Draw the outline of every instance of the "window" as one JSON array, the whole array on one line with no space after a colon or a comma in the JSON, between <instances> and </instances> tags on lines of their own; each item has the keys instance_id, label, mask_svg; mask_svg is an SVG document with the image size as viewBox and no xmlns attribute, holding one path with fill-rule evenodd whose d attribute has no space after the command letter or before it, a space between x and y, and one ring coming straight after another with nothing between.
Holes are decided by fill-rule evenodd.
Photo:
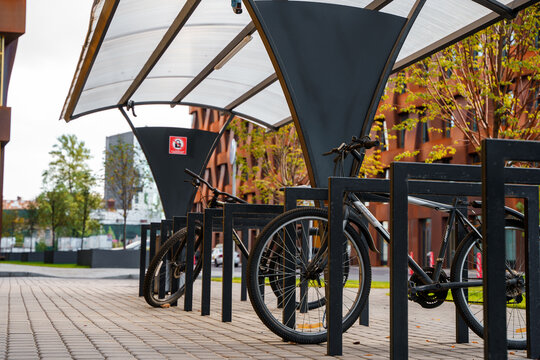
<instances>
[{"instance_id":1,"label":"window","mask_svg":"<svg viewBox=\"0 0 540 360\"><path fill-rule=\"evenodd\" d=\"M380 130L377 131L378 140L379 140L381 148L385 149L387 142L387 130L386 123L384 120L380 120L378 121Z\"/></svg>"},{"instance_id":2,"label":"window","mask_svg":"<svg viewBox=\"0 0 540 360\"><path fill-rule=\"evenodd\" d=\"M421 250L422 266L433 266L431 261L436 256L432 253L431 244L431 219L419 219L419 233Z\"/></svg>"},{"instance_id":3,"label":"window","mask_svg":"<svg viewBox=\"0 0 540 360\"><path fill-rule=\"evenodd\" d=\"M445 128L444 135L446 138L450 138L451 136L451 130L454 126L455 122L455 118L452 114L449 120L444 122L444 126Z\"/></svg>"},{"instance_id":4,"label":"window","mask_svg":"<svg viewBox=\"0 0 540 360\"><path fill-rule=\"evenodd\" d=\"M425 143L429 141L429 132L428 125L427 121L424 121L420 120L420 127L421 139L421 143Z\"/></svg>"},{"instance_id":5,"label":"window","mask_svg":"<svg viewBox=\"0 0 540 360\"><path fill-rule=\"evenodd\" d=\"M479 154L475 152L469 155L470 159L470 163L473 164L479 164L481 162Z\"/></svg>"},{"instance_id":6,"label":"window","mask_svg":"<svg viewBox=\"0 0 540 360\"><path fill-rule=\"evenodd\" d=\"M397 139L396 138L398 148L403 148L405 145L405 133L406 131L405 126L403 129L397 130L396 129L396 133ZM408 113L402 113L398 115L398 121L396 125L400 124L405 123L408 117Z\"/></svg>"},{"instance_id":7,"label":"window","mask_svg":"<svg viewBox=\"0 0 540 360\"><path fill-rule=\"evenodd\" d=\"M0 36L0 106L4 106L4 98L3 100L4 94L4 50L5 42L4 37Z\"/></svg>"},{"instance_id":8,"label":"window","mask_svg":"<svg viewBox=\"0 0 540 360\"><path fill-rule=\"evenodd\" d=\"M470 127L472 131L477 132L478 132L478 120L477 120L475 115L474 114L470 114Z\"/></svg>"}]
</instances>

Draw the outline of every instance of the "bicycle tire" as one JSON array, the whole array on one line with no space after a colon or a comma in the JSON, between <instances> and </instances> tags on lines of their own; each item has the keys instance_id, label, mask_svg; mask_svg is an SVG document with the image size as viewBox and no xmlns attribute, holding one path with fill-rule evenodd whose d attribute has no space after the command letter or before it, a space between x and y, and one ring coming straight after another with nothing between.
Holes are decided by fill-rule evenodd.
<instances>
[{"instance_id":1,"label":"bicycle tire","mask_svg":"<svg viewBox=\"0 0 540 360\"><path fill-rule=\"evenodd\" d=\"M523 231L523 224L520 220L506 219L505 225L507 256L506 264L513 271L506 271L507 279L515 278L521 282L515 285L507 285L506 297L507 301L507 344L509 349L521 350L526 348L527 339L524 302L526 285L525 278L524 237L519 233ZM451 282L465 282L471 280L482 280L481 261L482 239L472 230L466 236L457 249L451 268ZM483 287L462 288L452 289L452 296L459 312L471 330L479 336L483 338ZM521 251L517 246L521 245Z\"/></svg>"},{"instance_id":2,"label":"bicycle tire","mask_svg":"<svg viewBox=\"0 0 540 360\"><path fill-rule=\"evenodd\" d=\"M327 265L327 253L320 241L325 238L328 229L327 210L309 207L291 210L275 218L265 227L257 238L248 262L247 284L251 302L255 311L263 323L277 335L286 341L308 344L321 343L327 339L326 319ZM357 319L369 295L371 280L371 270L368 251L365 243L351 225L347 225L344 246L344 263L343 331L347 330ZM270 283L272 276L285 284L284 280L292 276L292 272L275 273L269 272L281 268L286 269L285 263L294 257L294 274L295 280L289 279L289 284L280 288ZM294 226L294 234L301 233L301 239L295 238L295 246L280 245L279 232L287 233ZM290 252L290 259L272 265L273 256L281 251L282 257L285 252L280 250L280 246ZM293 304L294 321L282 317L284 307L292 303L293 294L295 299ZM353 280L351 264L358 268L358 281ZM281 293L287 286L291 286L289 294ZM315 265L310 271L309 264ZM291 284L295 282L294 291Z\"/></svg>"},{"instance_id":3,"label":"bicycle tire","mask_svg":"<svg viewBox=\"0 0 540 360\"><path fill-rule=\"evenodd\" d=\"M150 263L144 279L143 288L143 294L145 299L148 304L154 307L160 307L175 302L184 294L185 288L185 265L186 261L185 250L187 235L187 228L183 228L172 235L160 248ZM202 268L202 261L198 261L194 264L193 275L193 279L196 279L200 273ZM200 226L195 229L196 238L194 248L194 254L200 245ZM176 291L173 288L173 282L176 278L178 282ZM162 281L165 281L164 288L158 289Z\"/></svg>"}]
</instances>

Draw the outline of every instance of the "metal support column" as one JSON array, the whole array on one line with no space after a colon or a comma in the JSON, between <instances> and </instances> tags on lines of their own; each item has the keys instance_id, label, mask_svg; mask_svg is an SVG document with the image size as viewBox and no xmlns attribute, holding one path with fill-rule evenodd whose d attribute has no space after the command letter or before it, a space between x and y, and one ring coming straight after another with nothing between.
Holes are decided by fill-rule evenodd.
<instances>
[{"instance_id":1,"label":"metal support column","mask_svg":"<svg viewBox=\"0 0 540 360\"><path fill-rule=\"evenodd\" d=\"M193 275L194 263L194 246L197 234L196 228L202 224L203 220L203 213L188 213L187 220L186 254L185 288L184 295L184 311L192 311L193 293L193 283L195 280ZM198 261L202 261L202 255L200 253ZM199 229L199 236L202 236L202 229Z\"/></svg>"}]
</instances>

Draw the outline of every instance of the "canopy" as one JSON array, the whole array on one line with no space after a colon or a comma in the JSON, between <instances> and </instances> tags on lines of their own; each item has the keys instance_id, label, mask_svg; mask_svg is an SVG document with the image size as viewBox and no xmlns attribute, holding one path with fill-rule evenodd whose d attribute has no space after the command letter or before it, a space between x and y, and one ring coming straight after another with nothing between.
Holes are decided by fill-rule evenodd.
<instances>
[{"instance_id":1,"label":"canopy","mask_svg":"<svg viewBox=\"0 0 540 360\"><path fill-rule=\"evenodd\" d=\"M234 14L228 0L96 0L91 15L89 30L71 87L61 115L67 121L98 111L133 104L183 104L219 109L274 129L292 120L291 112L275 69L259 33L260 25L246 10L241 14ZM512 16L515 11L530 5L538 0L426 0L403 43L391 70L396 71L466 36L503 18ZM406 18L417 0L314 0L318 2L365 9ZM254 4L268 2L267 0L249 0ZM318 39L305 39L315 43Z\"/></svg>"}]
</instances>

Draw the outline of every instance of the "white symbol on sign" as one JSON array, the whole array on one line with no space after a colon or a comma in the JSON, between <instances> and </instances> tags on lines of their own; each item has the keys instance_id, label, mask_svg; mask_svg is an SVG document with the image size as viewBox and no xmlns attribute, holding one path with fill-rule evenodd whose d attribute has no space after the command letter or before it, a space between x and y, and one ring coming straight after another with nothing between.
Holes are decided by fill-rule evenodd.
<instances>
[{"instance_id":1,"label":"white symbol on sign","mask_svg":"<svg viewBox=\"0 0 540 360\"><path fill-rule=\"evenodd\" d=\"M175 139L173 142L173 146L174 148L179 150L183 148L184 146L184 144L182 140L180 139Z\"/></svg>"}]
</instances>

